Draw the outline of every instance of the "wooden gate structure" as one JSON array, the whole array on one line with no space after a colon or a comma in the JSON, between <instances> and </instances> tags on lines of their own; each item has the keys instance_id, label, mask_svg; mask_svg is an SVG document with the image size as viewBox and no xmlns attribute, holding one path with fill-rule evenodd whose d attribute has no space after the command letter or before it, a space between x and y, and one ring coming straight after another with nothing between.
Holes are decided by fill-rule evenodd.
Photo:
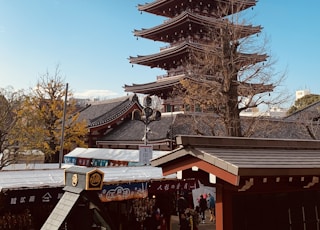
<instances>
[{"instance_id":1,"label":"wooden gate structure","mask_svg":"<svg viewBox=\"0 0 320 230\"><path fill-rule=\"evenodd\" d=\"M166 175L181 171L183 178L195 178L206 184L216 187L216 230L267 230L302 229L306 230L320 229L320 188L319 184L320 170L320 141L308 140L257 139L247 138L190 136L178 136L176 142L181 147L166 155L152 160L151 165L161 167L164 175ZM199 171L193 171L196 167Z\"/></svg>"}]
</instances>

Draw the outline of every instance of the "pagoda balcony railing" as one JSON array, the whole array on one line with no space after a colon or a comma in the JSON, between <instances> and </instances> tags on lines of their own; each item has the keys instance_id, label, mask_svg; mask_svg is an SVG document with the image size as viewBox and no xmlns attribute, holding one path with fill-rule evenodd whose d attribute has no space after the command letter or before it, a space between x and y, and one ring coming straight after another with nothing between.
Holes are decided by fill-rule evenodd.
<instances>
[{"instance_id":1,"label":"pagoda balcony railing","mask_svg":"<svg viewBox=\"0 0 320 230\"><path fill-rule=\"evenodd\" d=\"M181 69L182 70L177 70L171 71L166 74L162 75L158 75L157 78L157 80L159 80L167 78L176 76L180 75L184 75L185 74L185 70Z\"/></svg>"},{"instance_id":2,"label":"pagoda balcony railing","mask_svg":"<svg viewBox=\"0 0 320 230\"><path fill-rule=\"evenodd\" d=\"M175 47L179 45L184 42L187 42L194 45L200 46L204 43L202 42L204 41L200 42L201 41L200 37L198 38L197 36L193 38L192 37L186 38L179 38L179 40L173 42L166 46L162 47L160 47L160 52L163 51L174 48Z\"/></svg>"},{"instance_id":3,"label":"pagoda balcony railing","mask_svg":"<svg viewBox=\"0 0 320 230\"><path fill-rule=\"evenodd\" d=\"M157 78L157 80L159 80L169 77L169 75L167 74L163 74L165 75L159 75L155 78Z\"/></svg>"}]
</instances>

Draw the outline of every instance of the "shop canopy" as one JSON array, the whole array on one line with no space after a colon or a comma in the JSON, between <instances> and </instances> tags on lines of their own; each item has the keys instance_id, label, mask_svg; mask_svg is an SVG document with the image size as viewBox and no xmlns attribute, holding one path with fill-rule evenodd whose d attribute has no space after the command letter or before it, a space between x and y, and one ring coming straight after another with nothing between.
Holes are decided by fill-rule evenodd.
<instances>
[{"instance_id":1,"label":"shop canopy","mask_svg":"<svg viewBox=\"0 0 320 230\"><path fill-rule=\"evenodd\" d=\"M0 192L7 190L12 189L23 189L40 188L44 187L48 188L53 187L60 187L64 185L64 169L46 169L24 170L16 170L12 171L10 170L0 171Z\"/></svg>"},{"instance_id":2,"label":"shop canopy","mask_svg":"<svg viewBox=\"0 0 320 230\"><path fill-rule=\"evenodd\" d=\"M75 158L84 158L93 159L110 160L114 160L132 162L139 162L139 150L117 149L94 148L75 148L74 150L64 156L66 160L66 158L74 157ZM153 158L154 158L165 155L166 154L170 152L168 151L159 151L153 150L152 152Z\"/></svg>"},{"instance_id":3,"label":"shop canopy","mask_svg":"<svg viewBox=\"0 0 320 230\"><path fill-rule=\"evenodd\" d=\"M23 170L16 170L12 171L8 170L4 171L0 171L0 193L6 190L15 189L22 189L41 188L60 187L64 187L64 169L45 169ZM103 167L99 168L104 174L104 184L122 183L126 183L131 182L157 180L176 179L176 174L171 174L167 176L163 176L161 168L150 166L139 166L135 167Z\"/></svg>"}]
</instances>

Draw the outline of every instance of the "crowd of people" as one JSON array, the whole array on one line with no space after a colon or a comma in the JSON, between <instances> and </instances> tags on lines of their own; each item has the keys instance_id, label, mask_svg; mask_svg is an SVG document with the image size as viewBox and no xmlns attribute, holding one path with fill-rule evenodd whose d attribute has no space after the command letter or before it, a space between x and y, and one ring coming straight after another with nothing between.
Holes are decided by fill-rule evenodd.
<instances>
[{"instance_id":1,"label":"crowd of people","mask_svg":"<svg viewBox=\"0 0 320 230\"><path fill-rule=\"evenodd\" d=\"M158 208L154 206L152 212L147 217L145 221L145 224L144 229L147 230L167 230L167 224L165 219L161 213L159 208Z\"/></svg>"},{"instance_id":2,"label":"crowd of people","mask_svg":"<svg viewBox=\"0 0 320 230\"><path fill-rule=\"evenodd\" d=\"M207 194L200 195L200 197L198 200L198 205L196 205L194 209L189 208L186 200L184 197L180 197L178 201L178 210L179 218L180 230L198 230L198 228L199 224L204 223L205 223L206 219L206 213L207 209L210 213L210 216L209 221L211 222L215 222L215 199L212 194L209 193Z\"/></svg>"},{"instance_id":3,"label":"crowd of people","mask_svg":"<svg viewBox=\"0 0 320 230\"><path fill-rule=\"evenodd\" d=\"M197 200L197 204L192 205L188 201L186 197L182 196L179 198L177 202L179 221L180 230L198 230L199 225L205 223L206 219L206 212L210 212L210 217L208 221L215 222L215 199L212 194L208 193L209 194L202 194ZM148 212L143 225L143 230L165 230L169 229L168 227L168 223L164 215L157 206L154 205L152 209Z\"/></svg>"}]
</instances>

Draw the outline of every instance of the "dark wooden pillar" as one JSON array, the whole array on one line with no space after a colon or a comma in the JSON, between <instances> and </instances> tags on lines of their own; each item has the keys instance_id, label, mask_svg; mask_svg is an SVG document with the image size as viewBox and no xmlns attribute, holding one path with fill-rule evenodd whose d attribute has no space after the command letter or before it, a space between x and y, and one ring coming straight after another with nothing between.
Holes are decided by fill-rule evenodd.
<instances>
[{"instance_id":1,"label":"dark wooden pillar","mask_svg":"<svg viewBox=\"0 0 320 230\"><path fill-rule=\"evenodd\" d=\"M233 214L232 207L232 200L233 194L230 190L225 190L222 184L217 184L216 189L216 230L233 230L233 221L232 212Z\"/></svg>"},{"instance_id":2,"label":"dark wooden pillar","mask_svg":"<svg viewBox=\"0 0 320 230\"><path fill-rule=\"evenodd\" d=\"M216 189L216 230L223 230L223 216L224 218L223 211L223 190L222 186L217 184Z\"/></svg>"}]
</instances>

